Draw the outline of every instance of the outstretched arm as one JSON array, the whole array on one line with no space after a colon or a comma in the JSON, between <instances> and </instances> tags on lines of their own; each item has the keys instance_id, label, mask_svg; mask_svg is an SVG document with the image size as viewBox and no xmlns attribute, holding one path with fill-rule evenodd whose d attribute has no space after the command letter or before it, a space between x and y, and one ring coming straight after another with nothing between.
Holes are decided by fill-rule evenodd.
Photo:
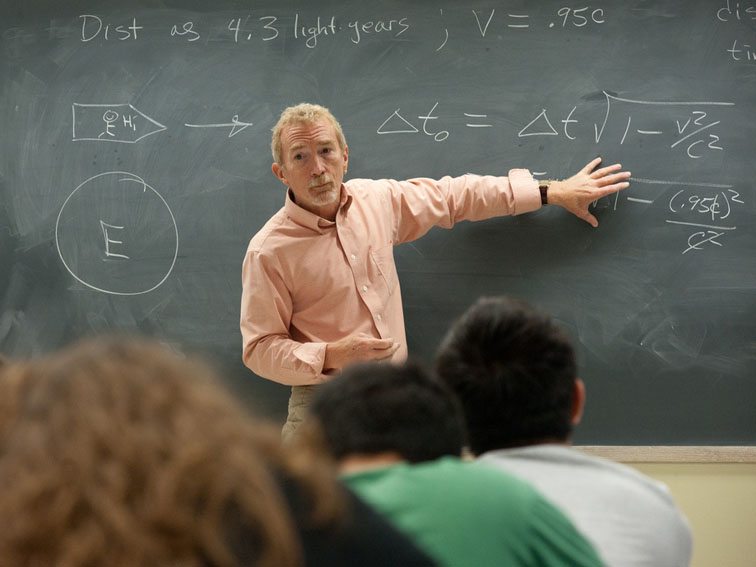
<instances>
[{"instance_id":1,"label":"outstretched arm","mask_svg":"<svg viewBox=\"0 0 756 567\"><path fill-rule=\"evenodd\" d=\"M601 158L599 156L590 162L576 174L565 180L551 182L548 189L548 204L561 206L594 227L598 227L598 221L594 215L590 213L588 208L590 204L600 198L610 195L628 187L631 173L627 171L621 171L621 164L616 164L598 169L596 169L601 162Z\"/></svg>"}]
</instances>

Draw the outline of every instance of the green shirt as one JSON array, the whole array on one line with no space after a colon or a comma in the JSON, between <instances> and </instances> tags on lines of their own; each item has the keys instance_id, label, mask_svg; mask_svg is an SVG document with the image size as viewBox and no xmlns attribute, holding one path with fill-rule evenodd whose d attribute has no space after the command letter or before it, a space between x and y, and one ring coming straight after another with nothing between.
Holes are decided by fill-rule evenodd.
<instances>
[{"instance_id":1,"label":"green shirt","mask_svg":"<svg viewBox=\"0 0 756 567\"><path fill-rule=\"evenodd\" d=\"M447 457L435 461L413 465L404 463L344 476L346 484L387 517L441 564L450 567L569 566L599 566L601 561L592 547L563 514L526 483L502 472L477 463Z\"/></svg>"}]
</instances>

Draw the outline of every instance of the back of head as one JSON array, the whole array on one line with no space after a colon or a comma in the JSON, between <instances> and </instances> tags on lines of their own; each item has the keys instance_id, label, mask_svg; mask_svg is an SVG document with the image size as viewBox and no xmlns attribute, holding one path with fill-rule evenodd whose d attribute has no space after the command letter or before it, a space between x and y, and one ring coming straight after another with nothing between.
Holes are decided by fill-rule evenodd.
<instances>
[{"instance_id":1,"label":"back of head","mask_svg":"<svg viewBox=\"0 0 756 567\"><path fill-rule=\"evenodd\" d=\"M476 455L494 449L548 442L566 442L571 434L576 365L574 351L567 336L544 314L538 312L523 302L506 298L482 298L455 322L442 343L436 358L436 371L441 380L455 392L461 401L467 425L471 449Z\"/></svg>"},{"instance_id":2,"label":"back of head","mask_svg":"<svg viewBox=\"0 0 756 567\"><path fill-rule=\"evenodd\" d=\"M171 564L211 566L236 564L233 541L240 532L245 535L244 549L253 550L253 565L298 565L300 553L286 504L278 488L278 474L293 471L273 434L249 418L219 386L209 369L196 361L180 358L159 345L138 341L100 339L79 344L41 360L9 365L0 381L0 487L0 515L4 526L0 533L0 565L118 566Z\"/></svg>"},{"instance_id":3,"label":"back of head","mask_svg":"<svg viewBox=\"0 0 756 567\"><path fill-rule=\"evenodd\" d=\"M346 147L346 142L341 125L328 108L316 104L308 103L301 103L296 105L288 107L284 110L272 130L271 149L274 162L279 163L283 163L281 138L282 132L288 126L300 124L312 124L321 120L325 120L331 124L335 129L339 145L342 150Z\"/></svg>"},{"instance_id":4,"label":"back of head","mask_svg":"<svg viewBox=\"0 0 756 567\"><path fill-rule=\"evenodd\" d=\"M382 363L367 363L349 367L341 375L317 389L310 410L322 429L327 446L337 460L356 455L364 456L395 452L405 460L413 463L431 460L447 455L460 456L465 440L464 425L460 409L452 393L418 366L411 364L398 366Z\"/></svg>"}]
</instances>

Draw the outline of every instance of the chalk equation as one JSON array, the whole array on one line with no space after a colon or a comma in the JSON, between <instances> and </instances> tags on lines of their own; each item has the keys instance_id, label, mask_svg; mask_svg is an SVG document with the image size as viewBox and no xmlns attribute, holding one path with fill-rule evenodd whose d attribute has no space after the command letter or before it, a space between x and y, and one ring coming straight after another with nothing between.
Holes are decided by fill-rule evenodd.
<instances>
[{"instance_id":1,"label":"chalk equation","mask_svg":"<svg viewBox=\"0 0 756 567\"><path fill-rule=\"evenodd\" d=\"M726 222L731 215L734 207L738 207L744 204L739 192L730 186L723 185L715 188L686 188L676 191L669 200L668 209L672 214L680 215L686 212L697 220L691 221L683 221L672 219L667 219L666 223L681 225L685 227L693 227L694 232L689 235L687 242L688 246L681 254L685 254L694 251L701 250L706 246L724 246L720 239L729 232L738 228Z\"/></svg>"},{"instance_id":2,"label":"chalk equation","mask_svg":"<svg viewBox=\"0 0 756 567\"><path fill-rule=\"evenodd\" d=\"M686 254L712 247L723 247L725 236L737 230L737 226L731 219L734 212L745 205L745 201L740 191L732 185L726 184L658 180L653 179L631 178L634 189L633 195L623 197L627 202L643 205L652 205L659 201L659 197L643 198L636 195L648 192L637 187L650 186L662 186L666 197L663 201L668 218L664 220L669 225L678 227L687 232L687 240L681 254ZM615 211L619 200L619 193L613 196Z\"/></svg>"},{"instance_id":3,"label":"chalk equation","mask_svg":"<svg viewBox=\"0 0 756 567\"><path fill-rule=\"evenodd\" d=\"M618 97L603 90L605 102L605 112L602 122L591 122L593 139L596 144L612 136L618 144L622 145L634 138L654 138L674 151L682 151L689 159L700 159L708 153L725 150L717 127L721 125L722 119L713 115L735 104L731 102L644 101ZM450 137L450 129L436 125L444 122L438 112L439 102L435 101L428 112L422 115L410 116L399 107L392 111L377 128L376 133L381 135L422 133L437 142L443 142ZM562 137L569 141L579 139L576 130L582 122L576 116L577 106L573 106L569 113L556 119L550 118L548 109L542 109L516 133L519 138L546 136ZM446 121L464 119L465 128L491 128L495 127L488 114L475 108L476 112L463 112L461 116L446 117Z\"/></svg>"},{"instance_id":4,"label":"chalk equation","mask_svg":"<svg viewBox=\"0 0 756 567\"><path fill-rule=\"evenodd\" d=\"M128 296L146 294L158 288L168 279L176 263L179 244L178 228L174 215L165 199L139 176L128 172L115 171L98 174L82 182L65 200L56 219L55 230L55 241L58 254L64 266L74 279L90 289L107 294Z\"/></svg>"},{"instance_id":5,"label":"chalk equation","mask_svg":"<svg viewBox=\"0 0 756 567\"><path fill-rule=\"evenodd\" d=\"M133 144L160 132L167 130L167 127L129 104L90 104L72 103L72 141L88 141L128 143ZM238 114L234 114L230 122L202 124L185 123L184 127L195 128L229 128L228 138L234 137L254 123L241 121Z\"/></svg>"}]
</instances>

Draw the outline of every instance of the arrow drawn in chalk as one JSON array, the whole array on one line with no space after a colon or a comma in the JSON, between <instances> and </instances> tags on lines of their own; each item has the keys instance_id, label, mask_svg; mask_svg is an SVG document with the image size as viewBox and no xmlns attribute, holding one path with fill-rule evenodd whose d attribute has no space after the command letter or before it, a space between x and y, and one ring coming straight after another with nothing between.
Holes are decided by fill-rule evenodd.
<instances>
[{"instance_id":1,"label":"arrow drawn in chalk","mask_svg":"<svg viewBox=\"0 0 756 567\"><path fill-rule=\"evenodd\" d=\"M228 123L210 124L183 124L187 127L194 128L219 128L230 127L231 130L227 137L230 138L254 124L250 122L240 122L237 115L232 116L232 122Z\"/></svg>"}]
</instances>

